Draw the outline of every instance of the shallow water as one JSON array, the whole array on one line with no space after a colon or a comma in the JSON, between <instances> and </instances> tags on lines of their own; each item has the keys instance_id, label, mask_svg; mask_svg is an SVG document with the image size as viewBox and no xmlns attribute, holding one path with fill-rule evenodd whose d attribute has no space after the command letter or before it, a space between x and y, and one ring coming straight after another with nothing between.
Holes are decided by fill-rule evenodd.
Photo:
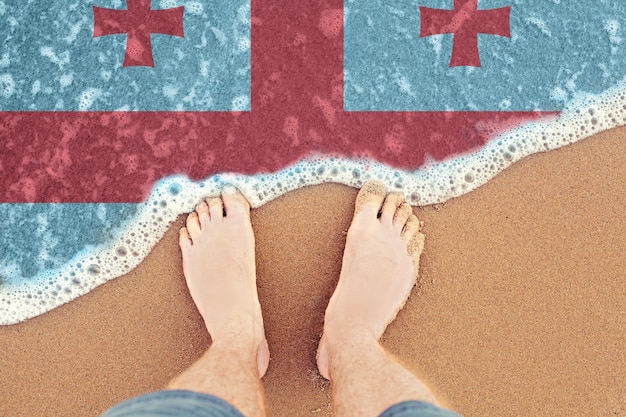
<instances>
[{"instance_id":1,"label":"shallow water","mask_svg":"<svg viewBox=\"0 0 626 417\"><path fill-rule=\"evenodd\" d=\"M570 144L606 129L626 124L626 67L621 39L626 7L616 0L566 2L561 0L480 0L479 8L500 8L512 4L511 24L528 30L523 39L513 31L510 38L479 35L479 50L483 68L463 66L449 69L453 45L448 34L433 36L419 43L419 23L411 12L422 6L441 9L452 8L452 0L401 0L392 7L377 0L346 0L344 21L346 50L343 89L322 81L311 94L313 104L293 118L289 103L280 109L278 132L292 144L305 140L298 130L320 140L321 135L356 143L354 138L343 139L341 129L357 128L356 117L337 122L339 109L375 111L409 110L417 112L386 121L390 129L419 126L408 121L422 110L562 111L560 116L528 123L492 138L483 146L463 144L476 152L437 161L431 159L409 171L366 158L331 157L317 152L271 174L245 175L221 172L195 182L182 175L160 179L145 202L129 204L0 204L0 324L16 323L38 315L89 292L98 285L131 271L143 260L178 216L189 211L204 197L218 195L225 183L235 185L256 208L298 187L333 182L358 188L371 177L383 181L390 190L402 191L413 206L439 203L472 191L521 158ZM207 19L211 16L204 1L160 0L159 8L167 9L184 3L189 10L189 39L202 40L208 33L226 55L207 55L201 44L188 43L189 51L180 49L175 37L156 44L154 54L162 56L173 50L179 61L191 54L194 79L185 80L176 64L160 66L142 85L133 85L132 74L146 69L121 70L123 37L98 37L93 59L116 69L110 74L83 67L66 72L71 55L50 48L45 37L39 40L33 53L0 50L0 110L249 110L254 101L250 65L250 8L245 4L222 2L218 9L228 14L235 24L220 27L215 19L204 26L193 26L194 19ZM407 154L406 146L441 140L441 134L407 129L399 138L386 134L382 154L399 159ZM69 5L59 24L70 29L69 39L60 41L64 49L78 39L79 49L93 47L87 23L77 11L78 2ZM12 36L30 36L18 22L41 4L30 2L16 15L16 2L0 0L0 22L8 22ZM341 30L340 12L325 9L311 31L321 31L328 47L344 47L333 40ZM170 157L177 138L159 144L153 131L149 148L158 164ZM121 8L120 0L100 0L100 7ZM282 86L263 88L269 102ZM84 136L80 123L66 126L76 136ZM229 84L208 98L198 92ZM345 91L342 104L333 103L333 94ZM60 74L45 72L46 65L61 68ZM555 14L556 9L570 12L564 19ZM203 76L209 66L215 70L210 77ZM198 131L215 127L199 123ZM534 11L526 15L516 14L521 9ZM64 8L65 2L55 1L53 6ZM533 60L525 55L540 50ZM236 117L222 119L237 124ZM163 144L163 155L154 150ZM416 60L430 65L414 66Z\"/></svg>"},{"instance_id":2,"label":"shallow water","mask_svg":"<svg viewBox=\"0 0 626 417\"><path fill-rule=\"evenodd\" d=\"M199 182L194 182L183 176L170 177L159 181L146 202L139 204L87 204L83 205L29 204L20 209L10 204L0 205L0 210L5 220L1 243L3 250L0 267L4 282L0 287L0 324L11 324L36 316L88 292L102 283L129 272L141 262L180 214L190 212L202 198L218 195L224 184L231 184L239 188L256 208L285 193L303 186L332 182L358 187L372 177L383 181L389 189L404 192L406 199L414 205L425 205L443 202L471 191L488 181L499 172L527 155L559 148L606 129L626 124L626 80L601 95L580 95L569 104L557 119L529 123L495 138L478 152L437 163L433 162L412 172L399 170L374 161L312 156L275 174L247 176L236 174L216 175ZM21 238L14 240L15 230L30 230Z\"/></svg>"},{"instance_id":3,"label":"shallow water","mask_svg":"<svg viewBox=\"0 0 626 417\"><path fill-rule=\"evenodd\" d=\"M87 253L95 248L112 240L120 229L137 214L137 205L133 204L0 204L0 217L5 225L3 232L0 236L1 259L0 268L0 280L6 284L14 285L30 280L46 271L55 270L64 266L67 262L78 254ZM11 229L15 233L8 233Z\"/></svg>"},{"instance_id":4,"label":"shallow water","mask_svg":"<svg viewBox=\"0 0 626 417\"><path fill-rule=\"evenodd\" d=\"M346 0L345 5L345 110L428 111L435 109L461 111L504 111L561 110L564 103L576 92L599 93L619 82L626 72L626 63L621 52L624 5L618 0L514 0L482 0L478 2L478 10L500 10L482 19L501 21L502 25L489 25L484 20L481 25L510 29L510 37L485 34L478 34L478 63L482 67L466 66L447 67L453 55L453 43L445 36L429 36L420 39L420 25L425 23L423 14L414 12L420 7L431 8L436 15L451 8L451 0L402 0L391 2L383 0ZM457 23L453 22L446 26L433 24L430 28L437 32L454 29ZM505 7L510 7L510 22L504 22ZM462 7L472 9L471 2L455 1ZM468 42L460 36L454 43Z\"/></svg>"},{"instance_id":5,"label":"shallow water","mask_svg":"<svg viewBox=\"0 0 626 417\"><path fill-rule=\"evenodd\" d=\"M250 7L247 1L216 0L208 1L185 1L185 37L194 41L186 42L175 36L162 36L151 45L155 60L172 52L177 56L186 59L161 60L155 68L129 67L124 71L119 71L126 46L126 36L117 34L92 38L94 18L91 14L91 6L78 1L56 0L22 2L7 0L0 2L0 26L7 37L5 46L0 51L0 110L60 111L85 110L95 111L108 110L143 111L174 110L250 110ZM119 0L97 0L89 3L105 9L123 9L126 3ZM179 1L162 0L153 4L155 8L168 9L181 5ZM218 43L210 49L205 46L214 37ZM31 23L35 18L37 22L35 29ZM50 36L61 32L64 36ZM181 77L181 73L194 76Z\"/></svg>"}]
</instances>

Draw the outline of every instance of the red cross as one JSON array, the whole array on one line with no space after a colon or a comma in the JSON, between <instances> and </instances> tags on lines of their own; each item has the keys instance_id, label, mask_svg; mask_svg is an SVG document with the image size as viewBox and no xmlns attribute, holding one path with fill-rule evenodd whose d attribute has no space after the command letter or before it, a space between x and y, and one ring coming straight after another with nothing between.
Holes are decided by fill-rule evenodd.
<instances>
[{"instance_id":1,"label":"red cross","mask_svg":"<svg viewBox=\"0 0 626 417\"><path fill-rule=\"evenodd\" d=\"M510 37L510 6L496 9L478 10L477 5L478 0L454 0L454 10L443 10L420 6L421 23L420 32L420 37L450 33L454 34L452 55L450 65L451 67L460 66L468 66L481 67L478 45L478 33Z\"/></svg>"},{"instance_id":2,"label":"red cross","mask_svg":"<svg viewBox=\"0 0 626 417\"><path fill-rule=\"evenodd\" d=\"M127 0L127 10L120 10L101 8L93 5L94 21L94 37L116 34L127 34L126 53L123 66L147 66L154 67L154 63L151 42L151 34L162 34L180 37L184 37L183 22L184 6L165 10L151 10L151 0Z\"/></svg>"},{"instance_id":3,"label":"red cross","mask_svg":"<svg viewBox=\"0 0 626 417\"><path fill-rule=\"evenodd\" d=\"M416 169L429 157L439 160L480 147L499 131L546 114L538 112L408 112L376 111L344 112L343 0L296 1L290 0L251 0L251 112L0 112L0 202L141 202L159 179L169 175L183 173L197 180L223 171L250 174L275 172L314 152L346 157L368 157L401 169Z\"/></svg>"}]
</instances>

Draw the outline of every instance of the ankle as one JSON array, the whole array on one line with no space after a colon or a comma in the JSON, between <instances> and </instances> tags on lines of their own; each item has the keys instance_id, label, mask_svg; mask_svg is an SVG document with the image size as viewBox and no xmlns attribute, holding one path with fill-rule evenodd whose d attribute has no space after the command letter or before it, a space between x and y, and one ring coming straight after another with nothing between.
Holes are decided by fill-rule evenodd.
<instances>
[{"instance_id":1,"label":"ankle","mask_svg":"<svg viewBox=\"0 0 626 417\"><path fill-rule=\"evenodd\" d=\"M228 346L235 348L243 348L250 347L257 348L264 338L264 333L263 324L251 315L242 313L243 314L237 314L227 318L213 329L208 330L212 340L212 344L216 344Z\"/></svg>"},{"instance_id":2,"label":"ankle","mask_svg":"<svg viewBox=\"0 0 626 417\"><path fill-rule=\"evenodd\" d=\"M344 353L353 354L358 354L358 352L367 347L378 346L378 342L373 333L368 329L364 327L353 327L351 328L346 328L341 331L331 331L325 333L326 343L326 347L328 351L329 359L335 356L341 355Z\"/></svg>"},{"instance_id":3,"label":"ankle","mask_svg":"<svg viewBox=\"0 0 626 417\"><path fill-rule=\"evenodd\" d=\"M360 312L343 309L341 310L334 306L329 305L325 314L324 327L324 334L329 342L358 341L364 341L367 339L372 339L376 340L375 331L368 325L367 321Z\"/></svg>"}]
</instances>

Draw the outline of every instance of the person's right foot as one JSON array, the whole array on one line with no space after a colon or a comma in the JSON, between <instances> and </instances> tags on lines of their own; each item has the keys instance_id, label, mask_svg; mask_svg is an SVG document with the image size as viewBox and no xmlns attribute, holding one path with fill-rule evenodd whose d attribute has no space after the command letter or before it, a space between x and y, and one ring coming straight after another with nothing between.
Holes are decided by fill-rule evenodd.
<instances>
[{"instance_id":1,"label":"person's right foot","mask_svg":"<svg viewBox=\"0 0 626 417\"><path fill-rule=\"evenodd\" d=\"M250 205L244 196L232 186L226 186L221 197L208 198L197 206L195 211L188 216L186 224L180 231L180 244L183 260L183 270L190 293L205 323L213 342L230 339L234 335L241 343L248 342L257 350L259 377L264 376L269 364L269 352L264 330L263 319L256 286L255 242L250 216Z\"/></svg>"},{"instance_id":2,"label":"person's right foot","mask_svg":"<svg viewBox=\"0 0 626 417\"><path fill-rule=\"evenodd\" d=\"M318 368L322 376L329 380L329 351L337 340L349 338L351 334L366 333L378 340L389 323L393 320L408 298L411 290L416 282L419 260L424 244L424 235L419 232L420 225L409 204L404 201L404 196L400 193L387 193L384 185L377 181L367 181L357 195L353 220L348 232L339 282L326 310L323 335L318 348L317 359Z\"/></svg>"}]
</instances>

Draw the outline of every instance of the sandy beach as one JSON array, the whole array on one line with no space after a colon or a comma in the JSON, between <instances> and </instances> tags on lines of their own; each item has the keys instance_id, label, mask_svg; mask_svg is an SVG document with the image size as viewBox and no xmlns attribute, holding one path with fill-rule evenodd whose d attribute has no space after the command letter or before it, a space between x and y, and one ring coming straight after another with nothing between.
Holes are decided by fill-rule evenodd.
<instances>
[{"instance_id":1,"label":"sandy beach","mask_svg":"<svg viewBox=\"0 0 626 417\"><path fill-rule=\"evenodd\" d=\"M504 171L486 185L466 195L439 205L413 209L425 226L426 246L421 262L419 282L407 304L382 338L383 345L426 382L446 405L467 417L490 416L626 416L626 205L626 127L605 132L556 151L530 156ZM186 289L177 242L178 231L184 220L182 215L139 268L98 288L87 295L43 315L16 325L0 327L0 417L96 416L122 399L161 388L202 354L211 342ZM259 292L272 359L264 381L270 416L331 416L330 386L315 370L315 353L322 328L324 310L338 278L347 227L351 220L356 189L334 183L296 190L251 212L256 241Z\"/></svg>"}]
</instances>

